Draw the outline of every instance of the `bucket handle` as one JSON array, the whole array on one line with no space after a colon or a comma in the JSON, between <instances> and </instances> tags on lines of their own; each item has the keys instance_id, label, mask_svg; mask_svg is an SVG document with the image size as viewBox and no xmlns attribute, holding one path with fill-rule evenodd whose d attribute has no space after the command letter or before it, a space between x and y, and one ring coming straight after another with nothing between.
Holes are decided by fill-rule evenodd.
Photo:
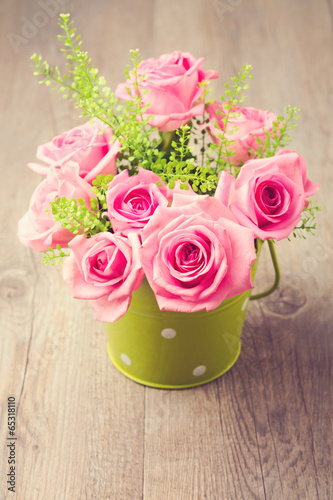
<instances>
[{"instance_id":1,"label":"bucket handle","mask_svg":"<svg viewBox=\"0 0 333 500\"><path fill-rule=\"evenodd\" d=\"M263 292L250 296L250 300L256 300L266 296L272 293L278 287L280 280L280 271L273 240L269 239L268 238L268 243L271 257L274 268L275 274L275 280L272 286L267 290Z\"/></svg>"}]
</instances>

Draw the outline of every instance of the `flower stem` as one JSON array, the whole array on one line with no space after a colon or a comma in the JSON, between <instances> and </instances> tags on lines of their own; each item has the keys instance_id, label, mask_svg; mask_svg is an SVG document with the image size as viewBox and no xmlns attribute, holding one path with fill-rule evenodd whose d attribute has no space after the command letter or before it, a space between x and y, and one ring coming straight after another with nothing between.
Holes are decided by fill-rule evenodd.
<instances>
[{"instance_id":1,"label":"flower stem","mask_svg":"<svg viewBox=\"0 0 333 500\"><path fill-rule=\"evenodd\" d=\"M269 295L270 294L274 291L275 291L279 284L281 275L280 276L280 271L273 240L268 239L268 243L271 257L273 263L275 274L275 280L272 286L272 287L265 291L251 296L249 300L256 300L264 297Z\"/></svg>"},{"instance_id":2,"label":"flower stem","mask_svg":"<svg viewBox=\"0 0 333 500\"><path fill-rule=\"evenodd\" d=\"M162 142L161 147L161 151L166 151L171 148L170 147L171 143L175 136L175 132L173 131L169 131L171 132L161 132Z\"/></svg>"}]
</instances>

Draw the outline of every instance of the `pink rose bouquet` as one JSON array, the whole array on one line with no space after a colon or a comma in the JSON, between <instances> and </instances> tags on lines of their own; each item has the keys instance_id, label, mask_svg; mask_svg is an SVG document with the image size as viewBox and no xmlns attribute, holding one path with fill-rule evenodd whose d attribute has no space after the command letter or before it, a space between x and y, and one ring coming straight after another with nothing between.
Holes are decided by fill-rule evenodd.
<instances>
[{"instance_id":1,"label":"pink rose bouquet","mask_svg":"<svg viewBox=\"0 0 333 500\"><path fill-rule=\"evenodd\" d=\"M61 92L66 88L90 121L61 134L37 148L37 158L41 163L30 163L29 167L43 178L32 197L28 211L19 222L18 236L23 244L43 253L46 264L63 262L63 277L74 298L93 301L96 320L113 323L127 313L133 294L140 286L143 279L147 279L160 309L185 313L215 310L223 301L252 289L251 268L256 258L259 240L278 240L315 229L314 214L318 208L308 198L316 193L318 186L308 179L305 160L299 153L284 149L298 109L288 107L286 117L251 107L239 107L252 69L249 65L243 66L232 82L233 89L227 84L227 98L221 96L222 104L207 102L208 84L218 76L217 71L204 70L204 58L195 59L189 52L176 52L140 61L138 51L131 51L133 69L127 72L127 81L118 85L114 94L106 85L105 80L80 52L80 42L76 41L72 49L80 64L63 77L59 71L55 77L47 63L34 54L36 73L43 76L45 83L57 81ZM68 15L60 15L60 25L71 40Z\"/></svg>"}]
</instances>

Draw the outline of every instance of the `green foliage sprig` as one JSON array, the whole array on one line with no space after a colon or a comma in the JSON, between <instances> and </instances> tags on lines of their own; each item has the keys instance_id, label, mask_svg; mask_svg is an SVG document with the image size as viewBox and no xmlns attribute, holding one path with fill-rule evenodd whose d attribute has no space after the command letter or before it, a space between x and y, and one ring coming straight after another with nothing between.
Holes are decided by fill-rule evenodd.
<instances>
[{"instance_id":1,"label":"green foliage sprig","mask_svg":"<svg viewBox=\"0 0 333 500\"><path fill-rule=\"evenodd\" d=\"M177 181L180 181L180 189L188 190L190 185L194 191L200 194L213 194L217 186L218 178L217 174L207 167L198 166L192 163L191 160L186 160L182 163L170 161L168 162L164 159L158 163L151 166L151 170L159 176L164 183L168 185L170 189L174 188Z\"/></svg>"},{"instance_id":2,"label":"green foliage sprig","mask_svg":"<svg viewBox=\"0 0 333 500\"><path fill-rule=\"evenodd\" d=\"M110 183L114 177L113 175L102 175L102 174L97 176L95 180L91 183L93 184L92 191L96 196L98 201L99 207L95 207L96 200L91 201L93 204L95 210L100 210L104 213L107 209L106 194Z\"/></svg>"},{"instance_id":3,"label":"green foliage sprig","mask_svg":"<svg viewBox=\"0 0 333 500\"><path fill-rule=\"evenodd\" d=\"M306 240L306 235L310 234L315 235L314 231L316 228L316 221L315 223L316 212L321 211L321 206L314 204L313 200L309 200L309 205L303 209L301 216L301 221L300 225L296 226L293 231L293 237L295 238L299 237ZM290 238L287 239L290 241Z\"/></svg>"},{"instance_id":4,"label":"green foliage sprig","mask_svg":"<svg viewBox=\"0 0 333 500\"><path fill-rule=\"evenodd\" d=\"M288 105L286 109L286 118L281 114L277 116L277 120L272 123L272 131L265 130L266 137L264 142L258 138L255 139L259 146L255 157L258 158L271 157L275 155L278 149L286 147L291 141L290 131L292 131L297 125L296 121L300 118L299 113L299 108Z\"/></svg>"},{"instance_id":5,"label":"green foliage sprig","mask_svg":"<svg viewBox=\"0 0 333 500\"><path fill-rule=\"evenodd\" d=\"M45 265L49 265L50 264L54 265L58 265L62 263L64 258L69 256L69 254L64 252L59 244L57 246L56 244L56 249L49 248L48 251L43 252L43 261Z\"/></svg>"},{"instance_id":6,"label":"green foliage sprig","mask_svg":"<svg viewBox=\"0 0 333 500\"><path fill-rule=\"evenodd\" d=\"M231 117L239 114L235 111L235 107L243 102L246 97L243 93L249 86L247 79L252 79L252 66L247 64L242 66L237 76L231 78L233 84L225 83L225 97L223 94L221 97L222 102L227 101L223 106L226 111L221 120L223 127L222 131L216 135L220 141L220 145L210 144L210 149L212 153L208 152L208 158L207 163L209 165L215 161L215 166L217 173L228 167L231 172L232 170L231 157L235 154L232 150L233 141L230 141L226 136L226 131L227 125ZM237 130L237 127L227 133L231 134ZM216 114L221 115L221 110L217 109Z\"/></svg>"},{"instance_id":7,"label":"green foliage sprig","mask_svg":"<svg viewBox=\"0 0 333 500\"><path fill-rule=\"evenodd\" d=\"M161 154L157 148L161 140L150 138L155 129L147 126L149 116L143 116L145 109L141 107L141 97L142 92L139 88L141 77L138 72L140 58L138 50L131 51L131 61L134 66L132 73L135 79L130 81L138 91L133 101L129 100L123 106L107 86L104 76L98 76L98 69L92 66L88 53L81 50L81 44L80 35L76 35L76 31L70 18L69 14L61 14L59 20L59 27L65 32L57 37L65 45L61 50L67 62L67 66L72 67L63 76L58 66L52 67L47 62L42 60L42 56L32 55L32 59L35 63L35 75L42 77L39 82L54 89L58 87L58 92L62 93L64 98L74 101L76 107L82 110L81 116L99 119L112 129L114 138L118 138L122 145L122 159L131 165L135 166L139 163L143 168L148 168L151 161L155 161ZM126 69L128 78L131 72Z\"/></svg>"},{"instance_id":8,"label":"green foliage sprig","mask_svg":"<svg viewBox=\"0 0 333 500\"><path fill-rule=\"evenodd\" d=\"M144 113L148 109L148 105L143 105L142 96L149 92L141 86L145 76L139 73L141 57L138 49L130 51L130 61L133 67L132 70L126 69L125 74L128 80L129 84L127 91L132 98L128 100L124 106L123 111L119 116L118 134L122 144L120 158L120 169L137 167L138 165L144 168L148 169L153 162L164 156L164 154L160 147L162 140L160 136L156 133L157 129L148 125L151 115ZM132 89L134 89L134 97L132 94Z\"/></svg>"},{"instance_id":9,"label":"green foliage sprig","mask_svg":"<svg viewBox=\"0 0 333 500\"><path fill-rule=\"evenodd\" d=\"M91 208L87 207L85 201L81 198L77 199L68 199L64 197L61 197L50 203L52 213L56 222L60 222L63 227L71 232L75 235L79 234L83 234L88 238L97 233L107 231L111 228L111 224L107 217L103 217L103 213L100 209L98 201L92 198L90 201L91 203Z\"/></svg>"},{"instance_id":10,"label":"green foliage sprig","mask_svg":"<svg viewBox=\"0 0 333 500\"><path fill-rule=\"evenodd\" d=\"M106 194L108 187L114 176L110 175L98 175L94 181L92 190L96 197L90 199L90 208L82 198L77 199L68 199L64 197L58 198L53 202L50 203L52 213L56 222L60 222L62 226L74 234L83 234L88 238L97 233L111 230L111 223L105 213L107 209Z\"/></svg>"},{"instance_id":11,"label":"green foliage sprig","mask_svg":"<svg viewBox=\"0 0 333 500\"><path fill-rule=\"evenodd\" d=\"M82 110L81 116L96 117L113 129L117 126L118 118L115 112L115 106L118 102L110 88L105 85L105 78L102 76L98 76L98 69L91 66L91 60L88 56L87 52L81 50L82 41L80 39L80 35L77 35L69 14L60 14L59 21L59 25L64 33L58 35L58 39L62 42L64 46L61 50L70 68L66 74L62 75L58 66L51 67L47 61L43 61L40 55L33 54L31 58L35 63L35 70L34 75L42 77L39 83L49 86L53 89L58 88L58 92L62 94L64 98L69 98L70 101L74 101L76 107Z\"/></svg>"},{"instance_id":12,"label":"green foliage sprig","mask_svg":"<svg viewBox=\"0 0 333 500\"><path fill-rule=\"evenodd\" d=\"M178 161L181 163L187 158L193 159L193 154L192 156L193 147L189 146L189 142L191 138L191 127L188 125L182 125L176 132L176 136L178 136L178 140L171 143L173 149L170 154L170 160L175 162Z\"/></svg>"},{"instance_id":13,"label":"green foliage sprig","mask_svg":"<svg viewBox=\"0 0 333 500\"><path fill-rule=\"evenodd\" d=\"M205 194L214 193L218 181L218 177L215 171L211 168L200 166L194 164L195 159L193 155L193 147L189 146L189 142L191 137L191 127L188 125L182 125L176 132L177 140L171 142L172 149L169 160L163 159L150 166L151 170L159 176L165 184L168 184L170 189L174 188L177 181L180 181L180 188L186 190L191 186L194 191Z\"/></svg>"},{"instance_id":14,"label":"green foliage sprig","mask_svg":"<svg viewBox=\"0 0 333 500\"><path fill-rule=\"evenodd\" d=\"M107 209L106 194L108 187L114 176L112 175L98 175L93 182L92 190L96 197L90 199L90 209L83 199L68 199L64 197L58 198L53 202L50 203L51 211L54 217L54 221L60 222L62 226L74 234L83 234L88 238L95 234L111 230L111 224L109 219L104 215ZM70 255L62 251L60 245L56 245L56 251L50 247L44 254L43 260L46 265L57 265L63 263L63 258Z\"/></svg>"}]
</instances>

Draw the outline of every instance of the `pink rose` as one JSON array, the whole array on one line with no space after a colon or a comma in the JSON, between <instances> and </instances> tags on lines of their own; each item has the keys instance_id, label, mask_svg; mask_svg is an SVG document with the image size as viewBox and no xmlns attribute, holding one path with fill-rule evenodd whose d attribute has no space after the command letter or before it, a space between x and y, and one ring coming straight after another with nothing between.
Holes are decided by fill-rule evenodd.
<instances>
[{"instance_id":1,"label":"pink rose","mask_svg":"<svg viewBox=\"0 0 333 500\"><path fill-rule=\"evenodd\" d=\"M229 151L233 153L230 157L230 161L235 165L241 165L255 156L259 146L255 139L260 138L261 143L265 142L266 136L265 131L272 131L273 126L273 122L277 120L277 115L267 110L263 111L252 107L242 107L235 106L232 111L233 114L229 118L226 129L225 136L229 141L235 141L230 144ZM224 128L222 120L227 113L222 103L215 102L207 107L207 111L210 117L210 121L207 127L214 143L219 145L221 141L217 134L221 134ZM220 114L215 113L219 108Z\"/></svg>"},{"instance_id":2,"label":"pink rose","mask_svg":"<svg viewBox=\"0 0 333 500\"><path fill-rule=\"evenodd\" d=\"M42 252L50 248L55 248L58 243L62 247L67 246L68 242L75 237L68 229L63 228L59 222L54 222L52 213L46 213L47 209L51 210L50 203L54 201L59 197L65 197L69 199L73 199L83 198L88 205L90 205L90 198L96 198L91 190L91 186L83 179L79 175L79 166L73 162L69 162L63 166L51 167L48 170L46 179L39 184L33 194L30 203L29 209L25 215L20 219L18 229L18 236L22 244L26 246L30 246L35 250Z\"/></svg>"},{"instance_id":3,"label":"pink rose","mask_svg":"<svg viewBox=\"0 0 333 500\"><path fill-rule=\"evenodd\" d=\"M218 73L212 70L204 72L202 68L203 58L196 60L190 53L176 51L170 54L161 55L158 59L150 58L139 64L138 75L144 77L139 86L143 91L148 90L150 91L142 94L143 105L149 105L146 113L154 116L149 120L149 124L156 127L161 131L172 131L187 123L192 117L204 114L204 105L201 99L203 95L203 90L198 84L203 81L218 78ZM115 94L118 98L126 100L136 97L136 90L133 84L134 77L132 73L128 81L118 85Z\"/></svg>"},{"instance_id":4,"label":"pink rose","mask_svg":"<svg viewBox=\"0 0 333 500\"><path fill-rule=\"evenodd\" d=\"M303 157L294 151L283 150L273 157L248 161L241 169L236 179L225 171L221 174L215 197L227 205L240 224L254 230L256 236L263 240L270 238L278 240L288 237L300 219L301 212L308 203L306 198L316 193L319 186L309 180L306 173L306 165Z\"/></svg>"},{"instance_id":5,"label":"pink rose","mask_svg":"<svg viewBox=\"0 0 333 500\"><path fill-rule=\"evenodd\" d=\"M143 272L139 257L139 249L140 245L138 237L135 233L131 233L127 238L117 234L104 232L94 235L88 239L82 235L76 236L70 243L71 252L70 256L65 258L63 268L63 277L74 298L80 299L93 300L96 320L104 322L114 322L125 314L130 304L132 291L138 289L143 277Z\"/></svg>"},{"instance_id":6,"label":"pink rose","mask_svg":"<svg viewBox=\"0 0 333 500\"><path fill-rule=\"evenodd\" d=\"M111 129L98 120L95 120L92 126L88 123L72 129L52 139L52 141L38 147L36 156L38 160L43 161L47 165L42 165L34 163L29 163L28 166L37 173L46 177L49 166L55 163L62 164L70 160L77 162L80 167L80 176L90 183L100 174L109 175L107 174L116 175L117 171L116 164L116 159L119 152L120 144L117 140L111 143L111 139L112 133ZM100 132L104 129L103 133Z\"/></svg>"},{"instance_id":7,"label":"pink rose","mask_svg":"<svg viewBox=\"0 0 333 500\"><path fill-rule=\"evenodd\" d=\"M184 312L209 311L219 306L223 300L243 292L253 287L251 280L251 265L256 258L253 231L240 226L226 207L210 196L194 196L195 202L188 204L185 196L175 194L174 201L175 206L169 208L159 207L143 230L141 255L144 271L157 300L160 309Z\"/></svg>"},{"instance_id":8,"label":"pink rose","mask_svg":"<svg viewBox=\"0 0 333 500\"><path fill-rule=\"evenodd\" d=\"M130 229L137 231L145 226L158 206L168 206L168 192L166 187L159 177L152 172L139 167L137 175L129 176L128 171L124 170L113 179L109 186L106 197L107 203L107 214L115 231L121 231ZM159 187L157 183L161 184Z\"/></svg>"}]
</instances>

